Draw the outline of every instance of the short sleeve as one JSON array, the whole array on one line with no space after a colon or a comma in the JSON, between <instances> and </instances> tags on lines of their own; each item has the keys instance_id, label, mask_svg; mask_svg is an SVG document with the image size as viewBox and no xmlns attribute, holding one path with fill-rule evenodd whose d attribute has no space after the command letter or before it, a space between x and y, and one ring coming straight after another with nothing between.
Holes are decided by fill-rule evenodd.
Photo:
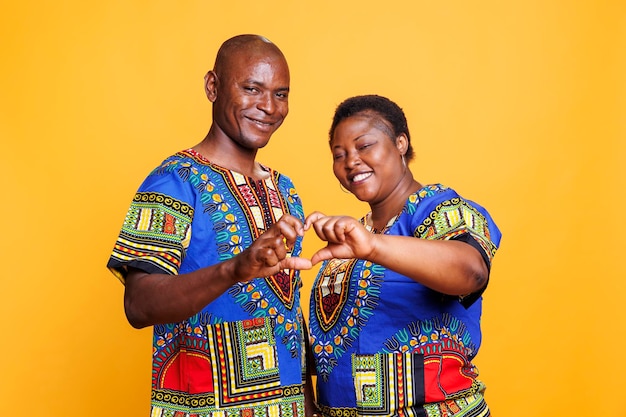
<instances>
[{"instance_id":1,"label":"short sleeve","mask_svg":"<svg viewBox=\"0 0 626 417\"><path fill-rule=\"evenodd\" d=\"M191 237L191 224L194 212L193 207L183 201L163 193L141 191L136 193L127 213L107 266L123 283L129 266L143 270L149 273L164 273L172 275L177 275Z\"/></svg>"},{"instance_id":2,"label":"short sleeve","mask_svg":"<svg viewBox=\"0 0 626 417\"><path fill-rule=\"evenodd\" d=\"M481 206L458 197L454 197L445 200L436 205L430 213L414 230L414 236L425 239L436 240L459 240L471 245L478 250L486 264L490 270L492 260L498 248L500 237L500 232L489 215ZM486 285L478 291L460 298L460 302L467 308L477 300L486 289Z\"/></svg>"},{"instance_id":3,"label":"short sleeve","mask_svg":"<svg viewBox=\"0 0 626 417\"><path fill-rule=\"evenodd\" d=\"M497 229L492 223L490 218L478 207L470 202L458 197L445 200L438 204L430 213L414 230L414 236L425 239L436 240L448 240L458 238L459 236L467 233L474 239L489 265L490 264L496 252L498 242L494 242L491 237L493 228Z\"/></svg>"}]
</instances>

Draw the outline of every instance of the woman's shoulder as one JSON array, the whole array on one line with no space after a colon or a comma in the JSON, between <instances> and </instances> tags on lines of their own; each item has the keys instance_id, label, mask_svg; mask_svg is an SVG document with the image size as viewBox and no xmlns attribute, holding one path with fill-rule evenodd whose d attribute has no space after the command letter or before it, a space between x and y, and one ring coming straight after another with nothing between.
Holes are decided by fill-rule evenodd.
<instances>
[{"instance_id":1,"label":"woman's shoulder","mask_svg":"<svg viewBox=\"0 0 626 417\"><path fill-rule=\"evenodd\" d=\"M459 197L455 190L443 184L439 183L434 183L423 186L409 196L409 203L413 204L417 204L421 202L426 200L431 201L441 201L452 198Z\"/></svg>"},{"instance_id":2,"label":"woman's shoulder","mask_svg":"<svg viewBox=\"0 0 626 417\"><path fill-rule=\"evenodd\" d=\"M418 221L420 222L425 218L432 217L436 217L442 207L458 204L462 202L462 197L452 188L440 183L433 183L423 186L409 196L404 208L404 212L410 216L412 222Z\"/></svg>"}]
</instances>

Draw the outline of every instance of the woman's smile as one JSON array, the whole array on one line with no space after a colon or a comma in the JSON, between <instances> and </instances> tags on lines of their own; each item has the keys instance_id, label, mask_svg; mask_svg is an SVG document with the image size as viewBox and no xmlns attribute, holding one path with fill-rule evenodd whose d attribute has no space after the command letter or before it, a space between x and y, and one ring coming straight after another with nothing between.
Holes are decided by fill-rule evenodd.
<instances>
[{"instance_id":1,"label":"woman's smile","mask_svg":"<svg viewBox=\"0 0 626 417\"><path fill-rule=\"evenodd\" d=\"M350 180L353 184L355 183L359 183L365 180L374 174L370 170L370 172L360 173L351 178Z\"/></svg>"}]
</instances>

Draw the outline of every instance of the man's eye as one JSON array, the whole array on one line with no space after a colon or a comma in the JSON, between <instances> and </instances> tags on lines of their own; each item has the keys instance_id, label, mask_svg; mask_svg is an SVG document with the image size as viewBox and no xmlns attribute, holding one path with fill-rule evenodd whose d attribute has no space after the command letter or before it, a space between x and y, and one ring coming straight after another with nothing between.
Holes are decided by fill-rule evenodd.
<instances>
[{"instance_id":1,"label":"man's eye","mask_svg":"<svg viewBox=\"0 0 626 417\"><path fill-rule=\"evenodd\" d=\"M333 160L338 161L336 160L340 160L345 157L345 154L334 154L333 156Z\"/></svg>"}]
</instances>

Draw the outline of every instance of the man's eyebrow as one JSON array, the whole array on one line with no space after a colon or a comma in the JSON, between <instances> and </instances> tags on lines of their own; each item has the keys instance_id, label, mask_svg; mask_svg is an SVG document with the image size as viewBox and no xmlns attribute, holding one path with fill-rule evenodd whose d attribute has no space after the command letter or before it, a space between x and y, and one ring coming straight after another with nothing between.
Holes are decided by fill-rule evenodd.
<instances>
[{"instance_id":1,"label":"man's eyebrow","mask_svg":"<svg viewBox=\"0 0 626 417\"><path fill-rule=\"evenodd\" d=\"M266 84L263 82L258 80L252 79L246 79L242 81L242 84L250 84L266 87ZM285 91L285 90L289 92L290 88L289 86L282 86L284 87L280 87L276 88L276 90Z\"/></svg>"}]
</instances>

